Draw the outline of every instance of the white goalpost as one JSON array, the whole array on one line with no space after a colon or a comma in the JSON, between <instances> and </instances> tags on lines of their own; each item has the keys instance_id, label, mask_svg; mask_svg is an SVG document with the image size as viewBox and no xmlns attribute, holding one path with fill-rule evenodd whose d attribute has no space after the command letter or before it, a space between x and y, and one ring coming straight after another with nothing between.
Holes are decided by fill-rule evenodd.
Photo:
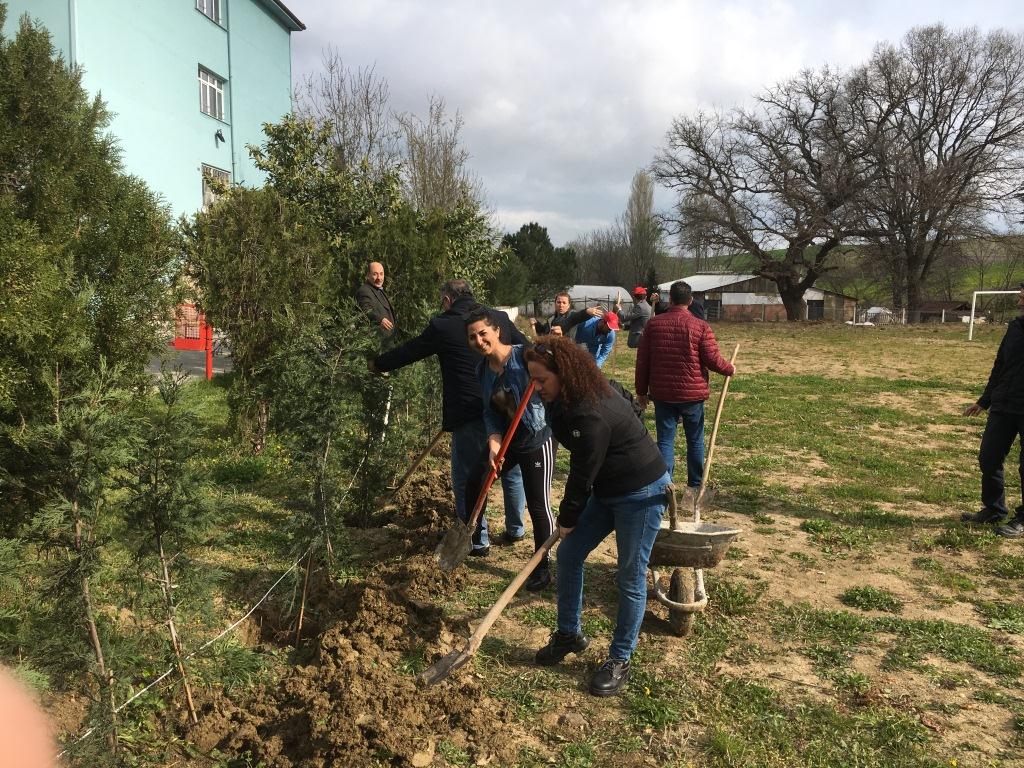
<instances>
[{"instance_id":1,"label":"white goalpost","mask_svg":"<svg viewBox=\"0 0 1024 768\"><path fill-rule=\"evenodd\" d=\"M998 294L1007 295L1020 293L1016 290L980 290L973 292L972 299L968 338L969 341L973 340L973 332L975 321L975 315L978 295L985 295Z\"/></svg>"}]
</instances>

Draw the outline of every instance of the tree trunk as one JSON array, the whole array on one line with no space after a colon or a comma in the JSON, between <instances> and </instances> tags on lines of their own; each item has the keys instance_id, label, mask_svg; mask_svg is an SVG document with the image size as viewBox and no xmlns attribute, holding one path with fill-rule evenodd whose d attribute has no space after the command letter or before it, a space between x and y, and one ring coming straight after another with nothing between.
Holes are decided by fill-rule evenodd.
<instances>
[{"instance_id":1,"label":"tree trunk","mask_svg":"<svg viewBox=\"0 0 1024 768\"><path fill-rule=\"evenodd\" d=\"M787 321L801 321L805 319L806 315L806 303L803 297L804 293L804 289L798 285L794 285L786 281L777 281L779 293L786 311Z\"/></svg>"},{"instance_id":2,"label":"tree trunk","mask_svg":"<svg viewBox=\"0 0 1024 768\"><path fill-rule=\"evenodd\" d=\"M175 625L175 610L168 564L163 547L161 535L157 533L158 553L162 570L162 576L161 585L165 601L166 619L179 673L182 680L189 716L193 724L197 724L198 720L189 680L186 673L184 663L184 657Z\"/></svg>"},{"instance_id":3,"label":"tree trunk","mask_svg":"<svg viewBox=\"0 0 1024 768\"><path fill-rule=\"evenodd\" d=\"M88 578L83 575L80 581L80 586L86 620L90 639L97 665L98 673L105 696L111 728L107 735L107 741L112 752L116 753L118 749L118 741L113 683L113 673L107 669L95 619L95 615ZM75 516L75 545L76 553L81 557L83 550L83 533L84 525L82 519L78 515L78 502L74 501L72 505Z\"/></svg>"}]
</instances>

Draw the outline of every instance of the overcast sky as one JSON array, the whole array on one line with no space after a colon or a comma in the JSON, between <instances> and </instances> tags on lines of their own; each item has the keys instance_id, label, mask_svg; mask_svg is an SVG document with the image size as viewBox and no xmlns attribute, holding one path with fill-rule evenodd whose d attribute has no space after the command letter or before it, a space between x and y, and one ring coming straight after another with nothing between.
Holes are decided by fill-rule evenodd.
<instances>
[{"instance_id":1,"label":"overcast sky","mask_svg":"<svg viewBox=\"0 0 1024 768\"><path fill-rule=\"evenodd\" d=\"M631 2L568 0L284 0L308 27L292 37L294 79L320 69L323 48L334 45L349 68L372 66L389 83L393 110L425 113L429 93L441 96L465 118L463 140L501 226L508 232L531 220L546 226L557 246L586 231L609 224L624 208L633 172L649 164L674 116L700 109L738 105L765 87L802 69L829 63L843 68L865 60L878 40L897 40L909 27L941 21L953 27L1024 29L1024 3L1019 0L898 0L850 2L719 1L656 0ZM672 199L663 192L657 201L664 206Z\"/></svg>"}]
</instances>

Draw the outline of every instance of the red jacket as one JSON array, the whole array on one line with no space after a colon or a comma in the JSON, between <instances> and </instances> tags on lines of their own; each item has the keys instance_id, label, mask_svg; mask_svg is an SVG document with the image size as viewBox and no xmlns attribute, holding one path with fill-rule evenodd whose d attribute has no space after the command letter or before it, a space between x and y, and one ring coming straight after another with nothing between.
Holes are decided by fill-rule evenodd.
<instances>
[{"instance_id":1,"label":"red jacket","mask_svg":"<svg viewBox=\"0 0 1024 768\"><path fill-rule=\"evenodd\" d=\"M713 333L709 324L690 313L684 306L672 305L665 313L657 315L648 321L640 341L635 372L635 391L638 396L648 396L654 400L675 403L703 401L709 399L708 368L724 375L733 375L734 367L721 356Z\"/></svg>"}]
</instances>

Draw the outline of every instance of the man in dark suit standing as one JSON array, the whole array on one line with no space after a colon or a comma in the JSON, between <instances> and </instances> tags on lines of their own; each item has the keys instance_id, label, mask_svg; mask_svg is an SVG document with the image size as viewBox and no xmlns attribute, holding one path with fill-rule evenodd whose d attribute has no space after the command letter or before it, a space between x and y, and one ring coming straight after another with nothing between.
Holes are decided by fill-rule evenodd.
<instances>
[{"instance_id":1,"label":"man in dark suit standing","mask_svg":"<svg viewBox=\"0 0 1024 768\"><path fill-rule=\"evenodd\" d=\"M393 333L395 326L395 317L392 305L383 288L384 278L384 269L382 264L377 262L371 262L367 270L366 281L359 288L356 293L356 299L360 307L372 320L375 325L379 326L381 334L386 337Z\"/></svg>"}]
</instances>

